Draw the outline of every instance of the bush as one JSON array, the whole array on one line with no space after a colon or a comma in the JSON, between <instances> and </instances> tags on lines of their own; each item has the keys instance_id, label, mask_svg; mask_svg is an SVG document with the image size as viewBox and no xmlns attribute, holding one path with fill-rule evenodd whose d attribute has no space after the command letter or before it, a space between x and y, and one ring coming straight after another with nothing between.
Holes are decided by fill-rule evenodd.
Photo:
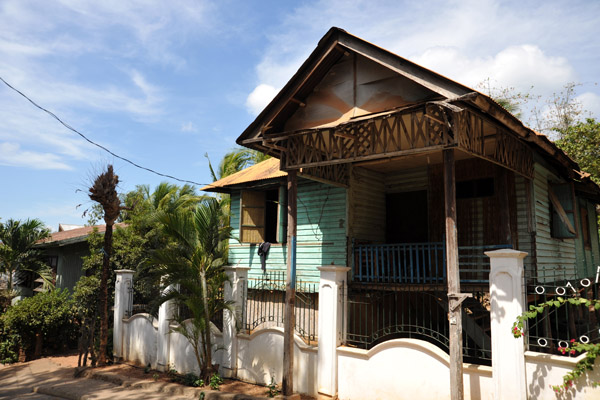
<instances>
[{"instance_id":1,"label":"bush","mask_svg":"<svg viewBox=\"0 0 600 400\"><path fill-rule=\"evenodd\" d=\"M5 352L1 355L7 359L14 359L15 344L21 349L30 353L35 347L36 335L40 333L42 340L42 348L47 347L51 342L55 346L67 344L73 341L76 336L76 325L74 319L74 310L73 303L69 296L68 290L56 290L40 293L32 297L23 299L13 306L8 308L6 312L0 317L0 324L2 328L0 348Z\"/></svg>"}]
</instances>

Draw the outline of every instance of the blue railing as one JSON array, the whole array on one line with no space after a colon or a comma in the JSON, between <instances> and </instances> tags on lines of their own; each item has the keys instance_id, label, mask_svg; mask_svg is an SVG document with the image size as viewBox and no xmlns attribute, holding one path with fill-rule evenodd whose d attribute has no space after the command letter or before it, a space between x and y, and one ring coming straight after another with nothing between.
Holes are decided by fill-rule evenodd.
<instances>
[{"instance_id":1,"label":"blue railing","mask_svg":"<svg viewBox=\"0 0 600 400\"><path fill-rule=\"evenodd\" d=\"M353 281L361 283L391 283L414 284L443 284L446 280L446 261L445 242L428 242L424 243L376 244L353 244L354 263L353 270ZM489 259L483 252L503 248L512 248L512 245L486 245L482 246L459 246L459 266L462 283L486 283L489 279Z\"/></svg>"},{"instance_id":2,"label":"blue railing","mask_svg":"<svg viewBox=\"0 0 600 400\"><path fill-rule=\"evenodd\" d=\"M443 283L446 277L445 258L445 247L443 242L425 243L381 244L360 244L354 246L354 271L353 278L355 282L372 283Z\"/></svg>"}]
</instances>

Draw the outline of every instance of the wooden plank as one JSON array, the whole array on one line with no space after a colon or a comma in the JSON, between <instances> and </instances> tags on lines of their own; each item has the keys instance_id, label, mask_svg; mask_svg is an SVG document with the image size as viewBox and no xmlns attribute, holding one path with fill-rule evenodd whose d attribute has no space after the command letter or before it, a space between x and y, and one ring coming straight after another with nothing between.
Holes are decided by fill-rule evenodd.
<instances>
[{"instance_id":1,"label":"wooden plank","mask_svg":"<svg viewBox=\"0 0 600 400\"><path fill-rule=\"evenodd\" d=\"M444 182L446 241L447 278L449 305L449 322L450 332L449 336L450 358L450 383L452 400L460 400L464 399L463 386L462 335L462 314L461 301L457 297L460 293L460 278L458 262L458 244L456 222L456 194L454 149L448 149L443 151L444 161Z\"/></svg>"},{"instance_id":2,"label":"wooden plank","mask_svg":"<svg viewBox=\"0 0 600 400\"><path fill-rule=\"evenodd\" d=\"M293 394L294 341L294 335L295 313L294 307L295 301L295 264L296 226L297 204L297 183L296 170L288 171L287 181L288 197L288 241L286 287L284 333L283 368L282 389L284 395L288 396Z\"/></svg>"}]
</instances>

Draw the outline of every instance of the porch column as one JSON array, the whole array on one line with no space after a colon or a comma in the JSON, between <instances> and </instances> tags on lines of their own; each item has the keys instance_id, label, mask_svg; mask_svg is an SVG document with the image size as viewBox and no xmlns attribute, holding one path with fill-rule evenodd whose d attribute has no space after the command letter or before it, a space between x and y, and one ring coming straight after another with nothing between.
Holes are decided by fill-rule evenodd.
<instances>
[{"instance_id":1,"label":"porch column","mask_svg":"<svg viewBox=\"0 0 600 400\"><path fill-rule=\"evenodd\" d=\"M287 175L288 203L287 263L285 308L284 337L283 364L282 391L284 395L292 395L293 391L294 341L295 312L294 308L295 300L296 255L296 220L297 188L297 175L296 170L290 170Z\"/></svg>"},{"instance_id":2,"label":"porch column","mask_svg":"<svg viewBox=\"0 0 600 400\"><path fill-rule=\"evenodd\" d=\"M516 339L511 332L513 324L524 309L524 301L522 289L523 281L523 260L528 253L510 249L485 252L490 259L491 266L489 280L490 284L491 310L492 365L494 388L494 396L495 400L508 399L527 399L526 386L524 348L523 337Z\"/></svg>"},{"instance_id":3,"label":"porch column","mask_svg":"<svg viewBox=\"0 0 600 400\"><path fill-rule=\"evenodd\" d=\"M123 356L123 318L131 316L132 310L132 300L133 278L134 270L116 270L114 309L113 332L113 356L115 360L120 360Z\"/></svg>"},{"instance_id":4,"label":"porch column","mask_svg":"<svg viewBox=\"0 0 600 400\"><path fill-rule=\"evenodd\" d=\"M170 340L170 325L174 318L177 310L174 301L170 300L161 304L158 313L158 326L157 349L157 370L162 371L168 371L169 362ZM162 294L165 295L174 290L178 290L177 285L169 285L164 289Z\"/></svg>"},{"instance_id":5,"label":"porch column","mask_svg":"<svg viewBox=\"0 0 600 400\"><path fill-rule=\"evenodd\" d=\"M464 399L463 386L462 328L462 319L461 304L465 297L460 291L460 278L458 260L458 248L456 218L455 162L454 155L454 149L447 149L443 151L444 165L445 220L447 276L449 309L448 317L449 321L450 391L452 400L460 400Z\"/></svg>"},{"instance_id":6,"label":"porch column","mask_svg":"<svg viewBox=\"0 0 600 400\"><path fill-rule=\"evenodd\" d=\"M343 293L346 286L347 273L350 267L334 266L317 267L320 271L318 331L318 360L317 383L318 393L337 399L338 387L337 355L336 350L341 344L343 337L343 328L342 324L344 309Z\"/></svg>"},{"instance_id":7,"label":"porch column","mask_svg":"<svg viewBox=\"0 0 600 400\"><path fill-rule=\"evenodd\" d=\"M237 333L237 324L241 323L244 291L244 284L247 280L249 267L231 266L224 267L230 281L225 283L224 292L224 297L225 301L233 302L232 310L224 309L223 320L223 342L224 352L222 364L223 371L223 375L228 378L237 378L237 356L238 352Z\"/></svg>"}]
</instances>

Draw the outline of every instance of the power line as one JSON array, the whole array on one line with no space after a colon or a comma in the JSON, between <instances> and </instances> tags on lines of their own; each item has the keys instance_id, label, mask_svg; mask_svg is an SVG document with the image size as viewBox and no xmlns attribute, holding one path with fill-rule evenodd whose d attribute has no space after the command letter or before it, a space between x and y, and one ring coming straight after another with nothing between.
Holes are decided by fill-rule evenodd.
<instances>
[{"instance_id":1,"label":"power line","mask_svg":"<svg viewBox=\"0 0 600 400\"><path fill-rule=\"evenodd\" d=\"M135 167L163 177L169 178L184 183L189 183L195 185L202 186L209 185L182 179L170 175L161 173L149 168L140 165L124 157L120 156L103 146L93 141L80 132L63 121L57 115L43 107L39 105L22 92L11 85L0 76L0 80L11 89L19 94L26 99L37 108L47 113L65 127L78 135L91 144L105 151L113 156L134 166Z\"/></svg>"}]
</instances>

